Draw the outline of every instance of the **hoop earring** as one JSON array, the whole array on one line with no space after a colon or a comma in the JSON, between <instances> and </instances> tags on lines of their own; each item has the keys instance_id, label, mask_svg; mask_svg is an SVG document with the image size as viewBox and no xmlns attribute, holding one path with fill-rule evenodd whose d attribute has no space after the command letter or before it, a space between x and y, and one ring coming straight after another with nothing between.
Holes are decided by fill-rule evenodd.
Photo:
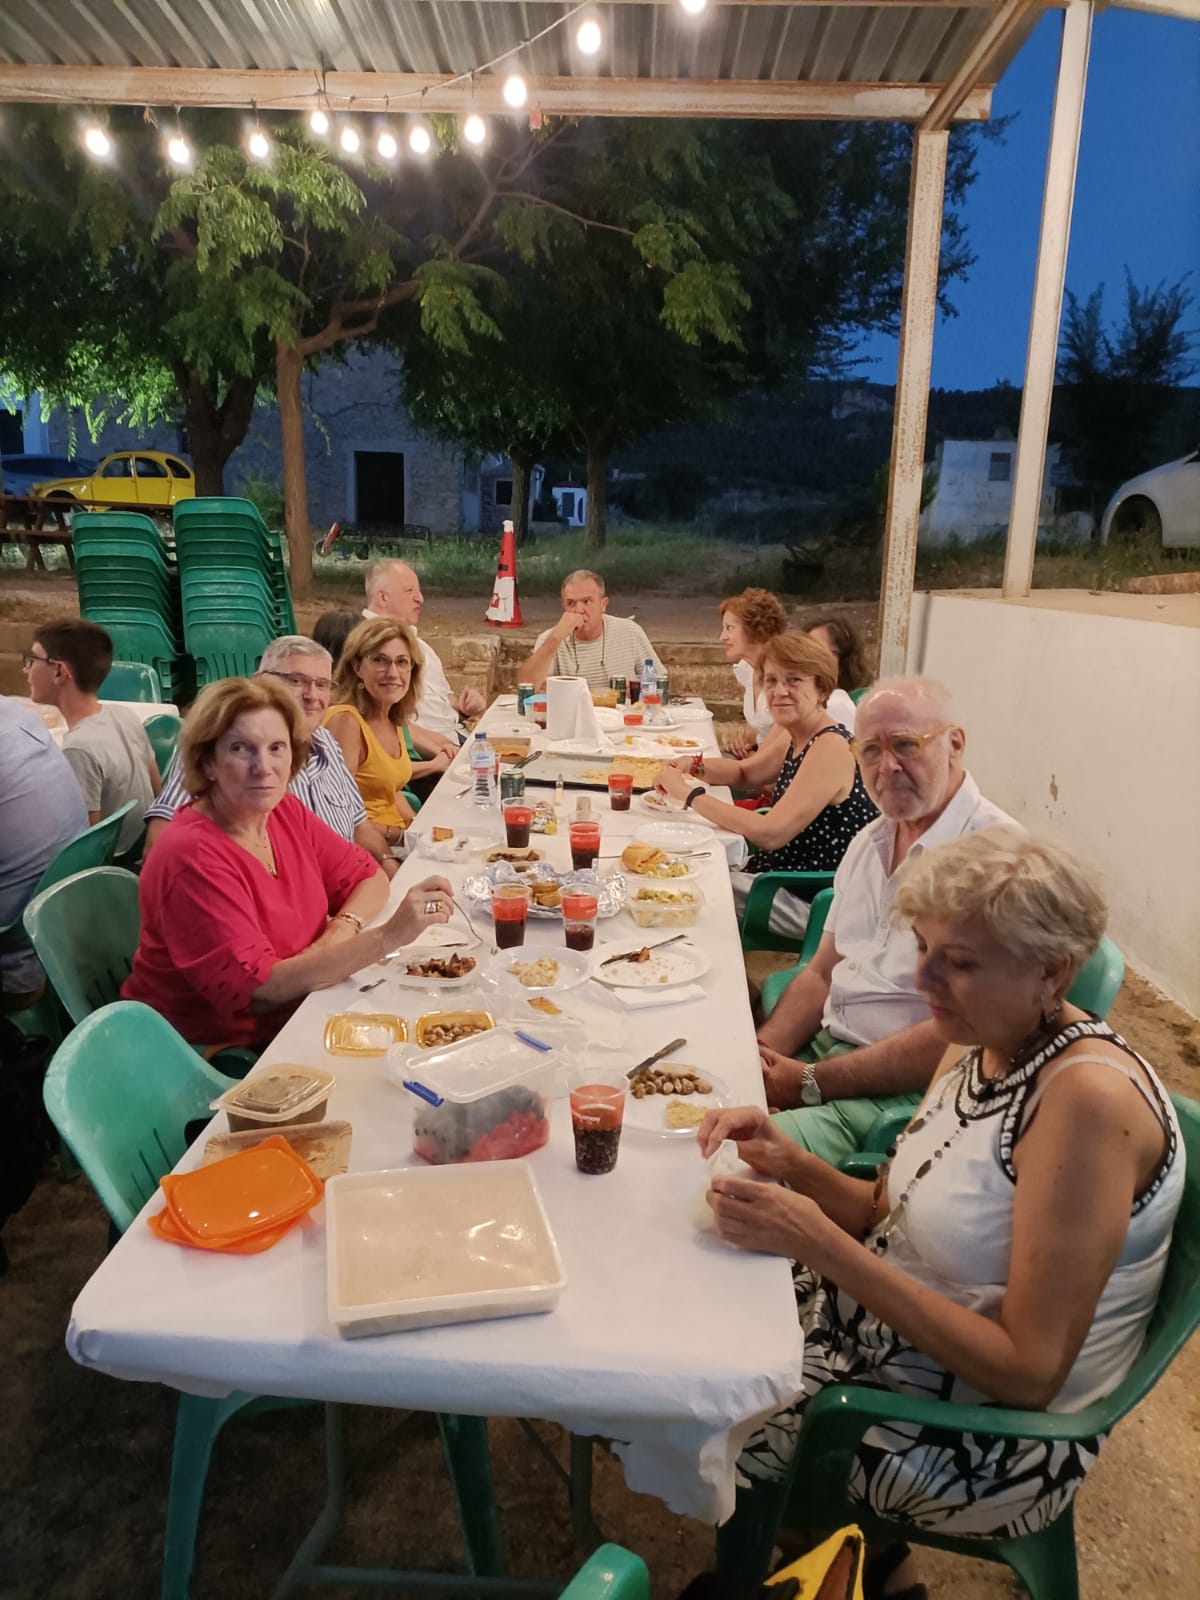
<instances>
[{"instance_id":1,"label":"hoop earring","mask_svg":"<svg viewBox=\"0 0 1200 1600\"><path fill-rule=\"evenodd\" d=\"M1039 1003L1041 1012L1042 1023L1044 1027L1050 1027L1056 1022L1061 1012L1063 1003L1061 998L1050 997L1048 1002L1047 992L1043 990Z\"/></svg>"}]
</instances>

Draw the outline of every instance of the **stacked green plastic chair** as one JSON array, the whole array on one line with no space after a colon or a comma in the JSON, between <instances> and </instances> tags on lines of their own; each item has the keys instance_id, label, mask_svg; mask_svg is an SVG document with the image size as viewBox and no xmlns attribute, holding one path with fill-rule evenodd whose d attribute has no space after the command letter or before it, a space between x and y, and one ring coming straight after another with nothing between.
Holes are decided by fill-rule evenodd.
<instances>
[{"instance_id":1,"label":"stacked green plastic chair","mask_svg":"<svg viewBox=\"0 0 1200 1600\"><path fill-rule=\"evenodd\" d=\"M104 627L113 638L114 656L118 661L144 664L154 669L166 700L177 703L190 696L190 673L185 660L178 579L174 554L152 519L141 512L118 511L77 513L72 528L81 616Z\"/></svg>"},{"instance_id":2,"label":"stacked green plastic chair","mask_svg":"<svg viewBox=\"0 0 1200 1600\"><path fill-rule=\"evenodd\" d=\"M279 533L269 529L251 502L233 497L204 497L184 501L175 506L174 519L185 640L201 685L232 675L252 674L269 642L280 635L297 631Z\"/></svg>"}]
</instances>

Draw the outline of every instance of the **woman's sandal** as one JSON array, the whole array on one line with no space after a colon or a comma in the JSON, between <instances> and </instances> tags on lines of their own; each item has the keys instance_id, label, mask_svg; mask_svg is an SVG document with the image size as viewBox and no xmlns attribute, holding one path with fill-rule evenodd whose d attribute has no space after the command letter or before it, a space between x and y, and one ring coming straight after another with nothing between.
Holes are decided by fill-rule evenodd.
<instances>
[{"instance_id":1,"label":"woman's sandal","mask_svg":"<svg viewBox=\"0 0 1200 1600\"><path fill-rule=\"evenodd\" d=\"M923 1583L915 1583L898 1590L885 1591L886 1583L911 1554L910 1547L905 1542L898 1542L882 1549L868 1561L864 1574L864 1600L928 1600L927 1589Z\"/></svg>"}]
</instances>

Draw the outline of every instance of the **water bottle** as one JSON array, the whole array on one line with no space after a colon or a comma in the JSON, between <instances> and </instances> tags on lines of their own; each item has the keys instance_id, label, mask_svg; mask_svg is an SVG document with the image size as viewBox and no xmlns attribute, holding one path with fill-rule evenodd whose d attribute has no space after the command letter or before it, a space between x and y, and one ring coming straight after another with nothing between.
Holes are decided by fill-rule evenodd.
<instances>
[{"instance_id":1,"label":"water bottle","mask_svg":"<svg viewBox=\"0 0 1200 1600\"><path fill-rule=\"evenodd\" d=\"M648 695L655 696L658 692L657 674L652 658L646 658L641 672L641 699L644 704Z\"/></svg>"},{"instance_id":2,"label":"water bottle","mask_svg":"<svg viewBox=\"0 0 1200 1600\"><path fill-rule=\"evenodd\" d=\"M496 764L494 752L485 732L480 731L475 733L470 752L470 767L472 778L472 801L476 806L490 807L495 804L497 791Z\"/></svg>"}]
</instances>

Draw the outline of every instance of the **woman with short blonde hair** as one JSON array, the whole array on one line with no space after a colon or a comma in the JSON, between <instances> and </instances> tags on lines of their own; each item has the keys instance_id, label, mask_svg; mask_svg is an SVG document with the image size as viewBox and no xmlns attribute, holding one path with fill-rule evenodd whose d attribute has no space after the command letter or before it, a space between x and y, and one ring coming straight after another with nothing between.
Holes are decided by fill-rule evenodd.
<instances>
[{"instance_id":1,"label":"woman with short blonde hair","mask_svg":"<svg viewBox=\"0 0 1200 1600\"><path fill-rule=\"evenodd\" d=\"M369 821L381 829L390 845L398 843L416 814L404 793L414 773L404 734L404 723L414 714L420 696L423 656L415 635L405 624L393 618L381 617L362 621L346 638L337 669L331 704L322 721L336 740L360 791Z\"/></svg>"}]
</instances>

